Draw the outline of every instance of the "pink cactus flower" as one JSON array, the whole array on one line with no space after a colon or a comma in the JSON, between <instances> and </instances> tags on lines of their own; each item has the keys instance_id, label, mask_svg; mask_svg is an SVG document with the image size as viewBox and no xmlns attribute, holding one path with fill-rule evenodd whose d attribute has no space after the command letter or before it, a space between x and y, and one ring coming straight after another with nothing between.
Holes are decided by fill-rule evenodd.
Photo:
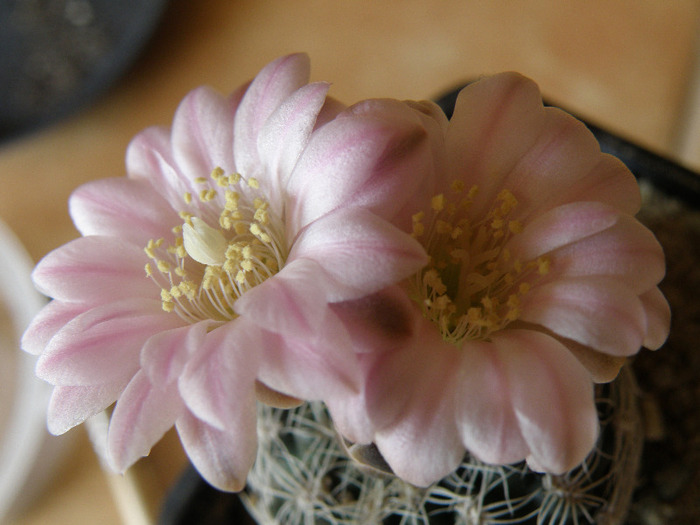
<instances>
[{"instance_id":1,"label":"pink cactus flower","mask_svg":"<svg viewBox=\"0 0 700 525\"><path fill-rule=\"evenodd\" d=\"M108 434L108 459L118 472L127 469L174 425L193 464L211 484L226 490L241 490L256 453L256 400L285 406L303 399L350 396L359 390L360 376L349 334L328 304L371 294L409 276L428 262L421 243L388 222L410 207L421 180L409 173L431 171L432 149L424 117L396 104L377 102L378 114L347 109L327 96L327 83L309 83L309 61L305 55L289 55L267 65L249 85L225 99L206 87L188 93L175 114L172 129L149 128L134 138L127 151L127 177L96 180L77 189L70 199L70 214L82 236L47 255L32 274L38 289L54 299L33 322L23 338L24 350L38 354L37 375L54 385L47 422L52 433L62 433L115 403Z\"/></svg>"},{"instance_id":2,"label":"pink cactus flower","mask_svg":"<svg viewBox=\"0 0 700 525\"><path fill-rule=\"evenodd\" d=\"M419 486L434 482L458 466L466 451L488 463L505 464L525 460L536 469L559 474L579 464L594 446L599 428L593 393L593 383L613 380L626 358L642 347L659 348L668 334L671 310L657 286L665 273L664 253L652 233L633 217L640 208L640 193L633 175L619 160L600 151L597 141L582 123L557 108L544 107L536 84L518 74L506 73L483 79L461 91L450 123L435 108L423 103L421 115L432 114L440 133L434 184L411 217L395 224L413 235L423 246L431 261L415 274L376 294L334 306L353 335L365 381L360 395L327 399L333 418L342 434L356 444L373 443L395 474Z\"/></svg>"}]
</instances>

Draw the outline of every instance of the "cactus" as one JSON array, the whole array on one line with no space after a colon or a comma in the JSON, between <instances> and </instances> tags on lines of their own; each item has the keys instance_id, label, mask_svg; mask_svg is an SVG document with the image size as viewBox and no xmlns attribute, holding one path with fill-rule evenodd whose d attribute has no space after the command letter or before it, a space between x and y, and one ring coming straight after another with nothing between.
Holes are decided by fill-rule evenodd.
<instances>
[{"instance_id":1,"label":"cactus","mask_svg":"<svg viewBox=\"0 0 700 525\"><path fill-rule=\"evenodd\" d=\"M426 488L417 488L394 476L366 468L349 458L322 402L308 402L293 410L280 410L261 405L259 409L259 452L242 499L250 514L261 524L345 525L354 524L420 525L435 524L606 524L621 523L629 507L642 448L641 422L636 402L636 387L632 371L626 366L614 383L598 386L596 392L601 431L597 446L580 466L563 475L540 474L529 470L525 464L498 466L486 465L467 455L459 468L435 484Z\"/></svg>"}]
</instances>

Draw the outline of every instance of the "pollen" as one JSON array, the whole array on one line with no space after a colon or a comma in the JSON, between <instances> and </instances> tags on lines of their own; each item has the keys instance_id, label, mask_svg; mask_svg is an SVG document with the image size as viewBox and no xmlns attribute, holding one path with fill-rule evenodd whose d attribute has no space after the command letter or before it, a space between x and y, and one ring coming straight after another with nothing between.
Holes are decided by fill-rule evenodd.
<instances>
[{"instance_id":1,"label":"pollen","mask_svg":"<svg viewBox=\"0 0 700 525\"><path fill-rule=\"evenodd\" d=\"M143 249L150 261L144 267L146 277L158 286L163 311L175 313L188 322L207 320L224 322L235 318L234 303L248 290L276 274L285 264L287 253L282 219L272 209L257 180L253 178L247 179L238 173L226 174L222 168L215 168L208 177L197 177L194 182L200 186L196 193L199 202L196 208L192 192L183 193L184 209L179 212L182 223L173 225L171 238L151 239ZM247 188L241 192L242 184Z\"/></svg>"},{"instance_id":2,"label":"pollen","mask_svg":"<svg viewBox=\"0 0 700 525\"><path fill-rule=\"evenodd\" d=\"M522 232L523 227L517 216L518 201L514 194L507 189L500 192L487 212L482 217L471 217L470 206L478 192L475 185L468 190L462 180L451 183L449 197L441 192L430 199L429 209L415 213L412 217L413 236L420 239L430 258L429 264L411 279L411 296L421 308L425 317L435 323L445 341L458 345L469 339L489 340L490 335L519 319L522 313L522 299L530 290L534 282L550 271L550 261L543 257L530 261L521 261L512 255L507 246L509 240Z\"/></svg>"}]
</instances>

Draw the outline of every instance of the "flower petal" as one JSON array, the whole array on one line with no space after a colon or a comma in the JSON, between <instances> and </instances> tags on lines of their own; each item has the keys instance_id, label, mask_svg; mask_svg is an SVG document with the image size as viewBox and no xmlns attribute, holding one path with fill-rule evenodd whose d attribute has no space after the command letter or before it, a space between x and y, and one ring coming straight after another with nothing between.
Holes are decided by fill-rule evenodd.
<instances>
[{"instance_id":1,"label":"flower petal","mask_svg":"<svg viewBox=\"0 0 700 525\"><path fill-rule=\"evenodd\" d=\"M195 467L204 478L217 489L225 491L239 491L244 487L247 475L255 460L257 443L256 426L256 411L254 401L240 400L241 405L239 425L226 430L222 430L207 424L188 412L179 417L176 423L177 430L187 455Z\"/></svg>"},{"instance_id":2,"label":"flower petal","mask_svg":"<svg viewBox=\"0 0 700 525\"><path fill-rule=\"evenodd\" d=\"M298 258L289 262L280 273L251 289L238 299L234 305L235 312L268 331L285 334L293 338L310 337L313 331L319 328L327 314L328 293L331 283L322 267L312 259Z\"/></svg>"},{"instance_id":3,"label":"flower petal","mask_svg":"<svg viewBox=\"0 0 700 525\"><path fill-rule=\"evenodd\" d=\"M128 379L135 374L139 367L139 354L145 341L155 333L182 325L182 321L176 316L162 312L159 301L135 300L128 300L107 304L90 310L67 323L51 340L37 362L36 374L47 382L57 385L96 385L121 381Z\"/></svg>"},{"instance_id":4,"label":"flower petal","mask_svg":"<svg viewBox=\"0 0 700 525\"><path fill-rule=\"evenodd\" d=\"M433 164L432 145L422 119L417 116L417 112L405 104L385 102L383 109L374 113L365 111L354 114L352 108L313 134L289 181L290 207L291 213L287 220L287 236L292 239L306 225L339 207L364 207L385 218L391 218L406 207L409 201L417 202L416 191L432 181Z\"/></svg>"},{"instance_id":5,"label":"flower petal","mask_svg":"<svg viewBox=\"0 0 700 525\"><path fill-rule=\"evenodd\" d=\"M352 351L346 331L335 316L329 312L325 320L311 338L297 338L267 332L260 347L260 365L258 377L263 383L277 391L292 397L310 400L353 395L359 390L359 370L355 355ZM327 343L333 341L332 346Z\"/></svg>"},{"instance_id":6,"label":"flower petal","mask_svg":"<svg viewBox=\"0 0 700 525\"><path fill-rule=\"evenodd\" d=\"M264 170L276 184L277 188L285 188L294 166L308 143L309 136L314 128L318 114L324 104L329 87L327 83L314 83L302 87L285 100L268 119L260 131L257 144Z\"/></svg>"},{"instance_id":7,"label":"flower petal","mask_svg":"<svg viewBox=\"0 0 700 525\"><path fill-rule=\"evenodd\" d=\"M545 334L526 330L508 330L499 333L493 340L506 373L510 391L512 405L519 423L521 433L530 448L531 457L542 469L552 473L562 473L578 465L594 446L598 433L598 417L594 402L592 383L586 369L559 343Z\"/></svg>"},{"instance_id":8,"label":"flower petal","mask_svg":"<svg viewBox=\"0 0 700 525\"><path fill-rule=\"evenodd\" d=\"M89 418L104 410L116 401L128 383L128 379L112 382L104 382L97 385L81 386L55 386L48 405L47 418L48 431L55 435L59 435L82 423Z\"/></svg>"},{"instance_id":9,"label":"flower petal","mask_svg":"<svg viewBox=\"0 0 700 525\"><path fill-rule=\"evenodd\" d=\"M208 332L196 354L191 357L178 381L180 393L190 411L198 418L219 429L232 431L249 422L248 407L255 402L255 383L259 360L257 348L261 345L257 337L259 330L251 323L247 323L243 317Z\"/></svg>"},{"instance_id":10,"label":"flower petal","mask_svg":"<svg viewBox=\"0 0 700 525\"><path fill-rule=\"evenodd\" d=\"M670 330L671 316L671 310L668 302L657 286L640 296L647 318L647 330L643 344L647 348L655 350L661 347L667 339Z\"/></svg>"},{"instance_id":11,"label":"flower petal","mask_svg":"<svg viewBox=\"0 0 700 525\"><path fill-rule=\"evenodd\" d=\"M157 288L149 284L145 276L144 265L148 260L142 248L113 237L92 236L78 238L52 251L42 259L33 271L32 278L37 288L46 295L67 302L85 302L89 304L99 304L103 302L131 298L158 298Z\"/></svg>"},{"instance_id":12,"label":"flower petal","mask_svg":"<svg viewBox=\"0 0 700 525\"><path fill-rule=\"evenodd\" d=\"M328 294L328 301L337 302L363 296L400 281L416 272L429 261L422 245L412 237L376 215L361 208L345 208L336 211L314 222L302 231L293 246L289 258L307 258L317 261L328 275L340 286Z\"/></svg>"},{"instance_id":13,"label":"flower petal","mask_svg":"<svg viewBox=\"0 0 700 525\"><path fill-rule=\"evenodd\" d=\"M148 376L151 382L156 385L165 385L177 379L183 371L189 357L195 353L201 346L208 329L213 323L199 322L192 325L188 325L157 333L148 339L142 349L140 356L141 366Z\"/></svg>"},{"instance_id":14,"label":"flower petal","mask_svg":"<svg viewBox=\"0 0 700 525\"><path fill-rule=\"evenodd\" d=\"M531 260L557 249L579 241L603 231L613 226L621 215L619 211L612 207L601 203L585 201L567 204L556 207L526 223L520 233L512 237L507 246L511 253L522 260Z\"/></svg>"},{"instance_id":15,"label":"flower petal","mask_svg":"<svg viewBox=\"0 0 700 525\"><path fill-rule=\"evenodd\" d=\"M545 126L544 110L539 89L534 82L516 73L502 73L468 85L458 95L446 138L450 165L448 178L464 180L467 186L479 185L479 203L475 202L472 209L475 216L481 216L503 187L502 182L518 162L533 146Z\"/></svg>"},{"instance_id":16,"label":"flower petal","mask_svg":"<svg viewBox=\"0 0 700 525\"><path fill-rule=\"evenodd\" d=\"M42 353L53 336L71 320L86 311L86 305L75 303L68 303L54 300L45 305L32 320L22 336L21 344L21 348L25 351L31 354L38 355Z\"/></svg>"},{"instance_id":17,"label":"flower petal","mask_svg":"<svg viewBox=\"0 0 700 525\"><path fill-rule=\"evenodd\" d=\"M258 152L258 137L263 126L271 114L295 91L307 83L310 71L310 62L308 56L304 54L292 54L275 60L263 68L255 78L246 92L238 108L234 123L234 150L236 166L239 172L248 177L258 176L260 167L260 160Z\"/></svg>"},{"instance_id":18,"label":"flower petal","mask_svg":"<svg viewBox=\"0 0 700 525\"><path fill-rule=\"evenodd\" d=\"M487 342L469 341L461 347L463 354L460 367L460 375L456 383L456 418L462 441L471 454L486 463L499 464L515 463L524 459L529 453L529 448L522 436L511 400L510 384L506 366L492 344Z\"/></svg>"},{"instance_id":19,"label":"flower petal","mask_svg":"<svg viewBox=\"0 0 700 525\"><path fill-rule=\"evenodd\" d=\"M641 293L657 285L665 275L665 263L663 251L653 233L631 216L621 215L616 223L612 227L551 252L548 256L550 260L550 270L545 279L551 280L564 276L587 276L598 275L612 277L623 282L636 292ZM526 260L527 254L520 254Z\"/></svg>"},{"instance_id":20,"label":"flower petal","mask_svg":"<svg viewBox=\"0 0 700 525\"><path fill-rule=\"evenodd\" d=\"M203 86L188 93L178 107L173 120L171 138L173 157L180 171L193 182L198 177L208 177L214 168L219 167L229 174L236 170L233 157L233 120L238 100L225 99L211 88Z\"/></svg>"},{"instance_id":21,"label":"flower petal","mask_svg":"<svg viewBox=\"0 0 700 525\"><path fill-rule=\"evenodd\" d=\"M100 235L116 237L142 247L151 239L156 239L170 234L170 228L182 222L179 216L150 184L142 180L134 180L121 177L97 180L86 183L73 192L69 201L70 213L76 227L83 236Z\"/></svg>"},{"instance_id":22,"label":"flower petal","mask_svg":"<svg viewBox=\"0 0 700 525\"><path fill-rule=\"evenodd\" d=\"M418 486L426 486L443 477L459 465L465 452L455 420L455 406L454 389L459 367L459 350L439 341L436 349L435 330L431 335L422 330L411 347L384 353L377 363L375 372L380 374L369 378L367 395L371 418L377 426L374 441L382 455L397 476Z\"/></svg>"},{"instance_id":23,"label":"flower petal","mask_svg":"<svg viewBox=\"0 0 700 525\"><path fill-rule=\"evenodd\" d=\"M143 131L133 138L127 148L126 157L126 165L128 176L134 179L146 181L167 201L173 209L179 210L182 206L185 193L190 192L194 193L198 190L193 186L192 181L180 171L173 157L170 135L167 129L158 127L151 127Z\"/></svg>"},{"instance_id":24,"label":"flower petal","mask_svg":"<svg viewBox=\"0 0 700 525\"><path fill-rule=\"evenodd\" d=\"M636 294L624 283L612 278L600 277L585 277L558 280L534 287L523 298L521 320L543 326L562 337L573 340L581 344L615 356L628 356L637 352L640 348L646 332L646 316L641 303Z\"/></svg>"},{"instance_id":25,"label":"flower petal","mask_svg":"<svg viewBox=\"0 0 700 525\"><path fill-rule=\"evenodd\" d=\"M174 423L184 409L184 404L178 394L176 382L162 388L152 385L144 371L139 371L130 382L120 397L111 416L108 434L108 455L111 466L116 472L123 472L140 458L149 454L152 447Z\"/></svg>"},{"instance_id":26,"label":"flower petal","mask_svg":"<svg viewBox=\"0 0 700 525\"><path fill-rule=\"evenodd\" d=\"M539 89L534 82L516 73L501 73L469 85L459 94L447 136L452 178L464 179L468 186L477 185L480 189L470 210L476 217L484 215L502 188L508 188L518 199L521 208L533 213L538 213L552 207L577 200L595 200L611 204L627 213L634 214L639 210L640 196L635 179L619 160L601 153L597 141L590 131L579 121L557 108L543 106Z\"/></svg>"}]
</instances>

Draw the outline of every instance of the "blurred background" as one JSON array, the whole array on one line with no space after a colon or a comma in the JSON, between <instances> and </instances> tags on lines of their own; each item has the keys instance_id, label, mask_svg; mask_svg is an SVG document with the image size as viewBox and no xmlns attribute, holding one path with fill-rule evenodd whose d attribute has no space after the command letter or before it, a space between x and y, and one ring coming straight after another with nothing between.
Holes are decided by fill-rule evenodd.
<instances>
[{"instance_id":1,"label":"blurred background","mask_svg":"<svg viewBox=\"0 0 700 525\"><path fill-rule=\"evenodd\" d=\"M129 140L145 126L170 124L177 103L194 87L207 83L225 94L254 76L269 60L294 51L306 51L311 56L312 80L331 81L331 95L347 103L369 97L434 98L472 78L505 70L516 70L536 80L548 100L610 131L695 169L700 169L700 62L697 56L700 0L517 0L481 2L461 0L402 0L334 2L323 0L270 1L250 0L160 0L115 2L92 0L0 0L0 219L12 229L34 263L49 251L77 236L67 212L67 198L74 188L90 179L124 175L124 153ZM95 523L148 523L185 462L176 439L170 435L124 478L103 474L83 429L71 430L73 445L57 469L54 481L11 525Z\"/></svg>"}]
</instances>

